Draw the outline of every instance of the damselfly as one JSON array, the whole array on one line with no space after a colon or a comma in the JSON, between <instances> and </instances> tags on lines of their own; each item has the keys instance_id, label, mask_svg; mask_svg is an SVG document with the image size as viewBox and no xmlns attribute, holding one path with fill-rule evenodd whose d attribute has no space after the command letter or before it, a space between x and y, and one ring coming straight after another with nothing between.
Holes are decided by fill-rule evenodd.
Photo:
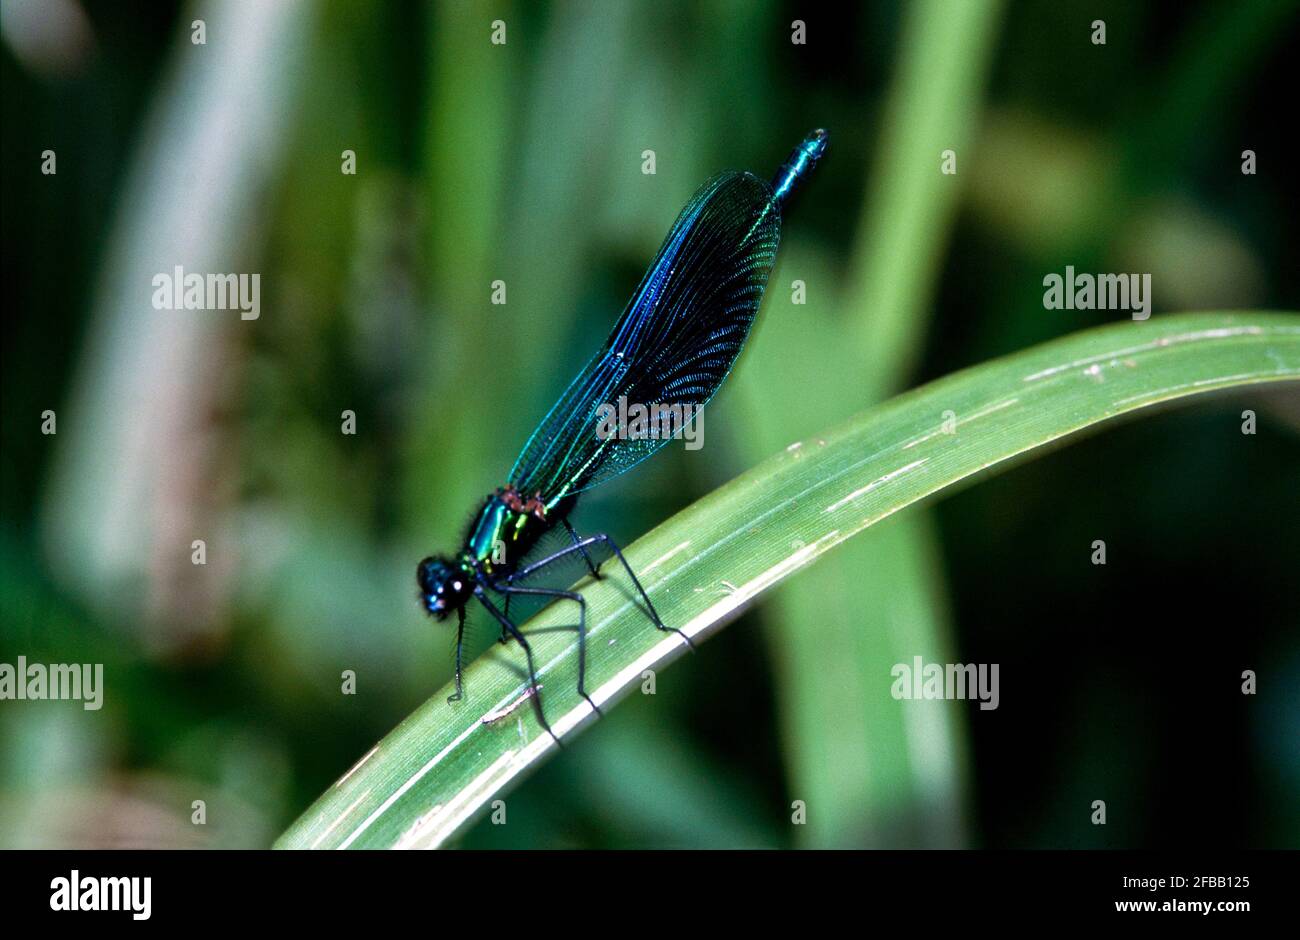
<instances>
[{"instance_id":1,"label":"damselfly","mask_svg":"<svg viewBox=\"0 0 1300 940\"><path fill-rule=\"evenodd\" d=\"M578 604L578 692L594 706L585 689L586 601L578 592L530 586L522 582L555 563L579 553L594 577L601 577L588 551L600 544L612 551L632 581L655 628L668 631L618 545L606 534L579 537L569 519L579 494L630 469L662 447L670 436L603 434L598 427L609 403L624 401L697 409L709 401L727 376L748 335L775 260L783 204L824 153L829 136L820 128L807 135L769 183L747 172L724 172L705 183L681 212L656 257L603 347L576 377L526 443L505 484L486 499L457 555L424 558L416 569L422 606L439 621L458 613L454 702L462 695L462 654L467 603L476 598L501 626L501 641L515 640L525 653L531 689L539 689L531 646L509 614L509 598L524 595L548 600L567 599ZM544 535L563 524L572 543L537 561L526 560ZM532 697L541 726L550 731L537 693Z\"/></svg>"}]
</instances>

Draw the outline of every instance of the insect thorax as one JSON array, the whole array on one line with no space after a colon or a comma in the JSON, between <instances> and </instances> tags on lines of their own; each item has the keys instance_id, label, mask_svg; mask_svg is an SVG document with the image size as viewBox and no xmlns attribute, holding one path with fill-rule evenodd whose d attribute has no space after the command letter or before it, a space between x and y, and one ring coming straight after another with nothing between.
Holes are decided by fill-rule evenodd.
<instances>
[{"instance_id":1,"label":"insect thorax","mask_svg":"<svg viewBox=\"0 0 1300 940\"><path fill-rule=\"evenodd\" d=\"M507 486L488 497L470 530L465 551L471 562L488 575L498 576L512 572L524 557L548 531L563 519L570 507L563 503L548 510L538 497L522 497L514 487Z\"/></svg>"}]
</instances>

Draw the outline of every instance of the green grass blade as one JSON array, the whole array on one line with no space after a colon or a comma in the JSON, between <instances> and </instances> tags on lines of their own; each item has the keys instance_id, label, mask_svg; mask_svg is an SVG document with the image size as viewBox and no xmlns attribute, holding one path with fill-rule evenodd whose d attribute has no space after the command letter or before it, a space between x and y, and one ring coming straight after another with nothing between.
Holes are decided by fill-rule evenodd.
<instances>
[{"instance_id":1,"label":"green grass blade","mask_svg":"<svg viewBox=\"0 0 1300 940\"><path fill-rule=\"evenodd\" d=\"M915 503L1057 440L1126 413L1216 389L1300 378L1300 314L1249 313L1173 315L1082 332L957 373L862 413L835 430L797 443L712 493L647 534L627 550L664 619L698 641L713 633L770 588L861 530ZM464 700L448 706L444 687L345 773L278 841L278 847L434 847L454 837L557 748L537 726L525 703L491 724L484 717L505 712L525 691L521 652L513 646L497 647L468 667ZM602 708L641 687L647 670L658 670L685 651L679 637L655 632L631 600L625 581L606 566L611 577L581 585L589 604L588 689ZM573 632L556 629L574 623L567 606L548 608L526 625L537 656L548 716L557 733L567 739L595 717L575 692L576 648ZM944 433L946 412L955 415L955 433Z\"/></svg>"}]
</instances>

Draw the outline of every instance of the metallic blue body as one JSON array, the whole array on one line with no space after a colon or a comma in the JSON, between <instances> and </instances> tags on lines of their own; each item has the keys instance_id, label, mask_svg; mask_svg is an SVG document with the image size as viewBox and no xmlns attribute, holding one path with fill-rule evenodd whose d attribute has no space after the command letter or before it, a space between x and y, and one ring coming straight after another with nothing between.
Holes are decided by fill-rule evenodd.
<instances>
[{"instance_id":1,"label":"metallic blue body","mask_svg":"<svg viewBox=\"0 0 1300 940\"><path fill-rule=\"evenodd\" d=\"M792 153L790 157L778 171L772 182L774 204L779 207L799 183L812 169L824 153L828 143L828 133L821 128L810 133Z\"/></svg>"},{"instance_id":2,"label":"metallic blue body","mask_svg":"<svg viewBox=\"0 0 1300 940\"><path fill-rule=\"evenodd\" d=\"M543 515L510 506L510 499L501 491L488 497L470 529L460 561L463 570L472 577L475 569L492 578L507 576L515 571L522 560L545 534L566 517L574 500L561 500L545 508Z\"/></svg>"}]
</instances>

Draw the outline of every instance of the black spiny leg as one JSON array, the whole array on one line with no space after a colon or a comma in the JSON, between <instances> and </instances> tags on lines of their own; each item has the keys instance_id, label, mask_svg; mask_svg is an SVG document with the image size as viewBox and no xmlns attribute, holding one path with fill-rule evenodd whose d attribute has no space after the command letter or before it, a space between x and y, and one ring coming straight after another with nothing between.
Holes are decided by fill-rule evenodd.
<instances>
[{"instance_id":1,"label":"black spiny leg","mask_svg":"<svg viewBox=\"0 0 1300 940\"><path fill-rule=\"evenodd\" d=\"M617 544L606 533L582 538L574 544L558 551L547 557L532 563L514 573L512 579L522 579L572 553L579 550L585 555L587 546L602 542L613 551L629 576L645 604L647 614L658 630L666 632L675 632L681 637L689 648L693 651L694 645L688 636L678 629L665 626L636 575Z\"/></svg>"},{"instance_id":2,"label":"black spiny leg","mask_svg":"<svg viewBox=\"0 0 1300 940\"><path fill-rule=\"evenodd\" d=\"M527 665L530 687L537 719L558 746L564 747L545 718L541 702L541 694L534 664L531 648L526 639L514 624L488 599L481 585L475 593L481 603L501 625L504 631L516 640L524 651Z\"/></svg>"},{"instance_id":3,"label":"black spiny leg","mask_svg":"<svg viewBox=\"0 0 1300 940\"><path fill-rule=\"evenodd\" d=\"M448 702L459 701L462 697L462 659L464 630L466 615L463 605L458 611L458 622L455 657L455 682L456 690L454 694L448 697Z\"/></svg>"},{"instance_id":4,"label":"black spiny leg","mask_svg":"<svg viewBox=\"0 0 1300 940\"><path fill-rule=\"evenodd\" d=\"M574 544L581 552L593 579L598 580L602 577L587 550L585 545L567 518L562 521Z\"/></svg>"},{"instance_id":5,"label":"black spiny leg","mask_svg":"<svg viewBox=\"0 0 1300 940\"><path fill-rule=\"evenodd\" d=\"M503 625L497 642L504 646L508 642L509 634ZM509 620L510 597L507 593L503 607L503 613L506 619ZM507 578L507 583L510 581Z\"/></svg>"},{"instance_id":6,"label":"black spiny leg","mask_svg":"<svg viewBox=\"0 0 1300 940\"><path fill-rule=\"evenodd\" d=\"M495 585L495 589L509 597L512 594L524 594L574 600L580 607L580 619L578 629L579 660L578 665L578 692L591 706L598 716L604 715L585 690L586 624L586 602L582 595L575 592L541 588L516 587L508 583Z\"/></svg>"},{"instance_id":7,"label":"black spiny leg","mask_svg":"<svg viewBox=\"0 0 1300 940\"><path fill-rule=\"evenodd\" d=\"M602 576L586 548L589 543L582 540L572 525L566 518L562 521L573 542L573 546L580 550L582 554L590 574L594 580L601 580ZM498 584L494 589L506 596L503 606L503 612L508 619L510 608L510 591ZM514 579L522 573L517 572L506 579L505 583L507 587L513 584ZM503 629L498 641L503 644L507 643L508 633ZM562 552L548 557L542 562L548 562L562 556Z\"/></svg>"}]
</instances>

